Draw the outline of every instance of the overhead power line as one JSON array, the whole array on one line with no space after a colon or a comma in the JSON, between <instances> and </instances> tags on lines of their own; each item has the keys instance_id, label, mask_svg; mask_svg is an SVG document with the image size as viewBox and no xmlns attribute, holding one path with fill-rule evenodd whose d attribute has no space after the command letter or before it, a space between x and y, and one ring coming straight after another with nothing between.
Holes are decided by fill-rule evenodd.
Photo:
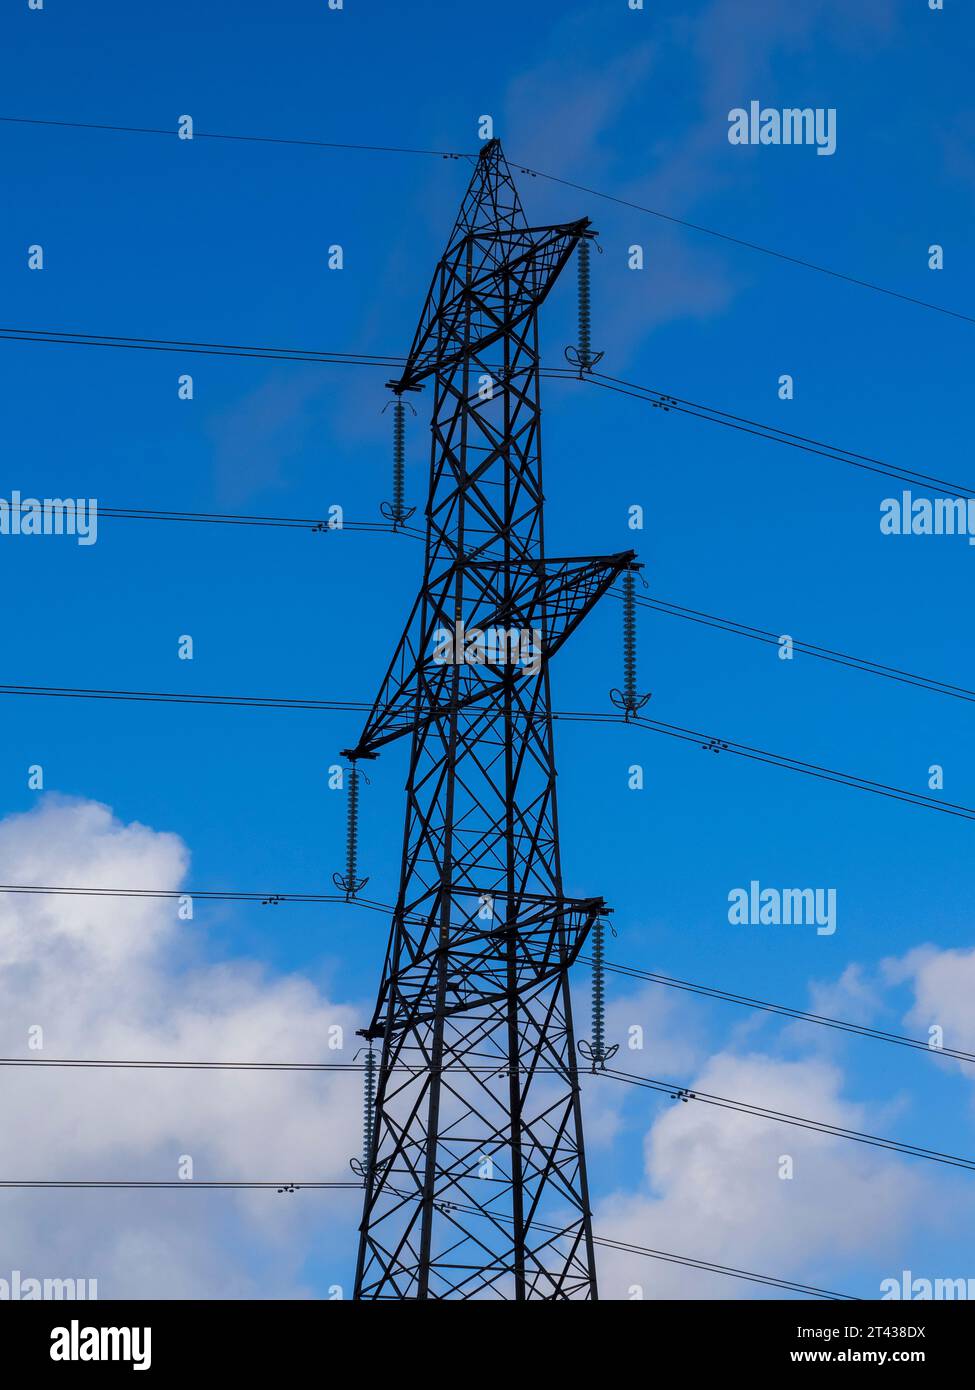
<instances>
[{"instance_id":1,"label":"overhead power line","mask_svg":"<svg viewBox=\"0 0 975 1390\"><path fill-rule=\"evenodd\" d=\"M339 352L330 352L313 349L290 349L265 346L160 339L125 335L96 334L63 330L28 329L15 327L0 327L0 340L33 342L39 344L111 348L128 350L229 357L262 360L300 362L322 365L359 365L387 369L401 367L406 360L402 357Z\"/></svg>"},{"instance_id":2,"label":"overhead power line","mask_svg":"<svg viewBox=\"0 0 975 1390\"><path fill-rule=\"evenodd\" d=\"M975 323L975 317L886 287L734 235L666 213L643 204L601 191L576 182L525 166L518 166L522 172L657 218L738 246L853 285L970 323Z\"/></svg>"},{"instance_id":3,"label":"overhead power line","mask_svg":"<svg viewBox=\"0 0 975 1390\"><path fill-rule=\"evenodd\" d=\"M626 715L607 712L553 711L552 720L623 725L639 728L693 744L713 753L725 752L919 807L970 820L975 819L975 808L943 800L818 764L639 715ZM222 695L0 684L0 695L59 698L109 700L227 707L231 706L324 712L369 710L365 702L288 699L274 697L226 696ZM445 705L442 712L449 713L450 707Z\"/></svg>"},{"instance_id":4,"label":"overhead power line","mask_svg":"<svg viewBox=\"0 0 975 1390\"><path fill-rule=\"evenodd\" d=\"M221 890L168 890L133 887L127 888L103 887L76 887L41 885L0 885L0 893L52 896L166 900L177 901L190 898L202 901L255 902L265 906L274 906L289 903L311 904L348 903L385 914L392 910L391 905L364 898L360 895L350 899L346 894L291 893Z\"/></svg>"},{"instance_id":5,"label":"overhead power line","mask_svg":"<svg viewBox=\"0 0 975 1390\"><path fill-rule=\"evenodd\" d=\"M192 139L299 146L346 151L437 156L446 159L469 159L472 157L463 153L424 148L328 141L306 138L290 138L200 131L194 128ZM0 116L0 123L92 130L104 132L166 136L171 139L178 136L176 127L166 128L5 116Z\"/></svg>"},{"instance_id":6,"label":"overhead power line","mask_svg":"<svg viewBox=\"0 0 975 1390\"><path fill-rule=\"evenodd\" d=\"M598 713L556 712L552 717L561 720L621 724L638 727L692 744L715 753L729 752L735 755L909 804L970 820L975 818L975 808L936 799L927 795L864 778L819 764L728 740L638 715L629 716Z\"/></svg>"},{"instance_id":7,"label":"overhead power line","mask_svg":"<svg viewBox=\"0 0 975 1390\"><path fill-rule=\"evenodd\" d=\"M970 702L975 701L975 691L933 678L804 641L791 636L792 647L796 652L871 674ZM745 624L737 620L723 617L672 603L652 596L637 596L634 600L636 604L668 616L672 616L766 644L778 646L783 634ZM619 591L614 591L617 597L623 598Z\"/></svg>"},{"instance_id":8,"label":"overhead power line","mask_svg":"<svg viewBox=\"0 0 975 1390\"><path fill-rule=\"evenodd\" d=\"M814 438L797 434L676 396L657 388L589 370L581 379L614 393L635 398L662 410L702 420L882 476L918 487L937 487L958 497L975 497L973 486L942 479ZM91 346L184 354L188 353L260 360L302 362L324 365L360 365L388 370L402 366L405 360L397 357L251 345L212 343L91 334L69 331L0 327L0 341L18 341L75 346ZM579 371L561 367L543 367L540 374L547 379L579 381Z\"/></svg>"},{"instance_id":9,"label":"overhead power line","mask_svg":"<svg viewBox=\"0 0 975 1390\"><path fill-rule=\"evenodd\" d=\"M697 418L804 452L837 461L867 472L890 477L899 482L927 488L936 487L960 497L975 497L975 489L970 485L945 480L824 442L811 437L803 436L665 393L655 388L593 371L583 378L602 388L647 402L653 407Z\"/></svg>"},{"instance_id":10,"label":"overhead power line","mask_svg":"<svg viewBox=\"0 0 975 1390\"><path fill-rule=\"evenodd\" d=\"M98 504L98 518L124 519L309 530L313 532L338 534L343 531L400 535L413 539L422 539L422 532L406 523L343 520L340 527L323 518L181 511L169 509L123 508ZM793 649L802 654L969 702L975 701L975 691L933 678L811 643L792 636ZM651 596L634 596L633 602L648 609L770 645L779 646L782 634ZM613 596L622 599L622 590L612 590Z\"/></svg>"},{"instance_id":11,"label":"overhead power line","mask_svg":"<svg viewBox=\"0 0 975 1390\"><path fill-rule=\"evenodd\" d=\"M335 524L324 518L304 518L243 514L175 511L168 509L119 508L99 504L97 509L99 520L104 518L279 528L308 530L321 533L340 533L344 531L363 533L403 534L415 537L418 533L407 527L395 526L389 522L353 521L343 519L341 525Z\"/></svg>"},{"instance_id":12,"label":"overhead power line","mask_svg":"<svg viewBox=\"0 0 975 1390\"><path fill-rule=\"evenodd\" d=\"M622 1071L612 1067L604 1067L595 1074L670 1096L675 1101L701 1103L841 1139L944 1165L975 1171L974 1159L822 1121L687 1087L680 1084ZM184 1185L210 1187L279 1187L281 1183L248 1181L200 1183L176 1181L118 1180L0 1180L0 1186L23 1187L180 1187ZM316 1182L295 1182L293 1186L310 1188L361 1187L360 1183ZM479 1072L489 1070L492 1074L502 1075L504 1067L479 1068ZM334 1069L345 1071L357 1068L342 1066Z\"/></svg>"},{"instance_id":13,"label":"overhead power line","mask_svg":"<svg viewBox=\"0 0 975 1390\"><path fill-rule=\"evenodd\" d=\"M770 1013L890 1044L916 1049L932 1057L947 1057L964 1062L975 1062L975 1053L946 1046L932 1048L930 1042L852 1022L741 994L614 962L603 961L604 970L629 978L644 980L671 988Z\"/></svg>"},{"instance_id":14,"label":"overhead power line","mask_svg":"<svg viewBox=\"0 0 975 1390\"><path fill-rule=\"evenodd\" d=\"M946 1057L966 1063L975 1062L975 1053L945 1045L933 1048L928 1041L754 997L617 962L603 961L603 970L625 978L637 979L674 989L885 1043L914 1049L932 1057ZM394 911L394 904L369 899L307 893L128 889L27 885L0 885L0 893L63 896L215 900L241 902L258 902L264 905L338 903L361 907L387 915ZM146 1059L48 1058L0 1058L0 1067L45 1067L250 1070L362 1071L362 1064L329 1062L217 1061ZM591 957L581 955L578 960L592 965ZM483 1066L484 1073L494 1072L496 1068Z\"/></svg>"},{"instance_id":15,"label":"overhead power line","mask_svg":"<svg viewBox=\"0 0 975 1390\"><path fill-rule=\"evenodd\" d=\"M48 1190L125 1190L174 1190L190 1188L203 1191L230 1190L268 1190L291 1194L299 1191L346 1190L362 1190L362 1182L328 1181L295 1182L289 1181L223 1180L34 1180L0 1179L0 1188ZM605 1237L594 1236L594 1243L608 1249L613 1249L691 1268L825 1299L859 1301L855 1296L730 1266L642 1246ZM479 1209L462 1203L450 1202L451 1208L481 1214ZM490 1220L510 1220L501 1213L491 1211ZM547 1231L558 1228L540 1224L539 1229Z\"/></svg>"},{"instance_id":16,"label":"overhead power line","mask_svg":"<svg viewBox=\"0 0 975 1390\"><path fill-rule=\"evenodd\" d=\"M82 688L15 685L0 685L0 695L19 695L40 697L111 700L159 703L166 703L302 710L353 712L370 708L365 702L292 699L256 696L232 696L175 692L156 692Z\"/></svg>"},{"instance_id":17,"label":"overhead power line","mask_svg":"<svg viewBox=\"0 0 975 1390\"><path fill-rule=\"evenodd\" d=\"M701 1103L820 1133L825 1135L884 1149L932 1162L975 1171L975 1159L955 1155L825 1122L820 1121L685 1087L679 1084L645 1077L607 1067L595 1074L668 1095L674 1100Z\"/></svg>"},{"instance_id":18,"label":"overhead power line","mask_svg":"<svg viewBox=\"0 0 975 1390\"><path fill-rule=\"evenodd\" d=\"M216 1180L212 1181L200 1180L29 1180L0 1179L0 1188L33 1189L179 1189L194 1188L202 1190L255 1190L266 1189L291 1192L298 1189L319 1190L361 1190L362 1182L344 1181L308 1181L300 1183L289 1181Z\"/></svg>"},{"instance_id":19,"label":"overhead power line","mask_svg":"<svg viewBox=\"0 0 975 1390\"><path fill-rule=\"evenodd\" d=\"M343 520L341 527L323 518L179 511L170 509L122 508L98 504L98 518L125 519L295 529L338 534L343 531L400 535L413 539L422 539L422 532L404 523ZM801 654L969 702L975 701L975 691L933 678L791 637L793 649ZM654 611L777 647L782 634L651 596L634 596L633 603ZM622 590L612 590L613 596L622 599Z\"/></svg>"},{"instance_id":20,"label":"overhead power line","mask_svg":"<svg viewBox=\"0 0 975 1390\"><path fill-rule=\"evenodd\" d=\"M355 1062L296 1062L218 1060L214 1061L155 1059L34 1058L0 1058L0 1066L15 1068L22 1067L97 1069L171 1070L305 1072L351 1074L362 1074L366 1069L364 1064ZM507 1065L475 1065L462 1069L488 1075L507 1076L510 1069ZM398 1062L393 1070L415 1075L425 1074L429 1069ZM545 1064L532 1069L543 1071L550 1070ZM460 1068L444 1068L444 1070L460 1070Z\"/></svg>"},{"instance_id":21,"label":"overhead power line","mask_svg":"<svg viewBox=\"0 0 975 1390\"><path fill-rule=\"evenodd\" d=\"M80 1069L133 1070L179 1070L336 1073L361 1073L364 1069L361 1064L353 1063L223 1061L177 1060L166 1059L70 1058L0 1058L0 1067L18 1068L24 1067Z\"/></svg>"},{"instance_id":22,"label":"overhead power line","mask_svg":"<svg viewBox=\"0 0 975 1390\"><path fill-rule=\"evenodd\" d=\"M516 168L526 175L569 188L666 222L831 278L966 322L975 323L975 317L817 263L813 261L651 207L511 160ZM438 157L442 159L474 161L476 154L419 147L319 140L310 138L284 137L193 130L193 139L303 147L342 151ZM154 127L9 116L0 116L0 122L8 124L178 138L177 128Z\"/></svg>"},{"instance_id":23,"label":"overhead power line","mask_svg":"<svg viewBox=\"0 0 975 1390\"><path fill-rule=\"evenodd\" d=\"M857 1296L748 1271L707 1261L678 1256L659 1250L601 1236L594 1236L594 1243L598 1246L665 1262L674 1263L706 1272L724 1275L737 1279L762 1284L831 1301L860 1301Z\"/></svg>"},{"instance_id":24,"label":"overhead power line","mask_svg":"<svg viewBox=\"0 0 975 1390\"><path fill-rule=\"evenodd\" d=\"M602 1067L594 1073L667 1095L673 1100L685 1102L696 1101L779 1123L811 1130L833 1137L886 1149L909 1156L975 1171L975 1160L893 1139L693 1089L677 1083L655 1079L609 1067ZM363 1065L355 1063L193 1061L114 1059L76 1059L2 1058L0 1067L40 1067L76 1069L237 1071L356 1074L364 1071ZM470 1067L443 1067L442 1071L471 1071L488 1076L507 1076L509 1069L504 1065L474 1065ZM430 1070L398 1064L394 1070L415 1074ZM543 1072L557 1069L543 1064L530 1070Z\"/></svg>"},{"instance_id":25,"label":"overhead power line","mask_svg":"<svg viewBox=\"0 0 975 1390\"><path fill-rule=\"evenodd\" d=\"M858 1297L811 1285L783 1279L713 1262L680 1255L609 1237L593 1235L593 1243L597 1246L713 1273L831 1300L860 1301ZM492 1221L500 1221L511 1224L512 1218L492 1208L480 1208L460 1202L450 1201L447 1207L471 1214L482 1215ZM533 1220L532 1224L539 1230L557 1233L560 1228Z\"/></svg>"}]
</instances>

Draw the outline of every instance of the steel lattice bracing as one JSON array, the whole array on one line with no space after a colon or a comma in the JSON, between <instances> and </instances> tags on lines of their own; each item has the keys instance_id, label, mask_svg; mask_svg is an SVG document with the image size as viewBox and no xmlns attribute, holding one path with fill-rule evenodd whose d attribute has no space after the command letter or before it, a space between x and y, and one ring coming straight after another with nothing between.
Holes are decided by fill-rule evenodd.
<instances>
[{"instance_id":1,"label":"steel lattice bracing","mask_svg":"<svg viewBox=\"0 0 975 1390\"><path fill-rule=\"evenodd\" d=\"M559 851L548 661L633 558L632 552L607 557L546 559L543 542L537 311L589 224L529 228L498 142L485 145L427 299L398 392L432 385L432 453L423 584L360 740L348 756L367 759L392 740L408 735L411 747L401 881L375 1015L367 1036L383 1041L355 1293L362 1298L595 1298L593 1249L567 973L604 903L564 897ZM477 633L494 636L499 648L480 650ZM463 653L459 622L474 661L448 659ZM444 636L458 637L445 659Z\"/></svg>"}]
</instances>

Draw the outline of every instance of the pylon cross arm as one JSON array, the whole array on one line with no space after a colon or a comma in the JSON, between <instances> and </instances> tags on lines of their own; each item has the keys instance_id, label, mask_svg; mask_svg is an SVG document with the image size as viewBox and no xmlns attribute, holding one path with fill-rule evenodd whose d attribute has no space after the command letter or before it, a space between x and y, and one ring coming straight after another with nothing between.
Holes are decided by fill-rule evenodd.
<instances>
[{"instance_id":1,"label":"pylon cross arm","mask_svg":"<svg viewBox=\"0 0 975 1390\"><path fill-rule=\"evenodd\" d=\"M413 1028L438 1016L445 1017L472 1012L501 1000L511 991L512 977L508 974L500 947L509 935L513 940L515 957L514 982L518 994L532 993L545 981L555 978L575 963L597 921L612 912L601 898L542 898L530 896L515 906L515 921L490 924L490 929L474 915L468 923L455 923L446 955L447 987L445 1001L434 1009L428 989L432 965L439 953L444 952L435 913L401 954L396 970L384 979L371 1025L363 1036L385 1036L389 1015L388 1002L390 993L395 992L400 1007L391 1029L394 1033ZM552 923L557 921L560 926L558 949L553 946Z\"/></svg>"},{"instance_id":2,"label":"pylon cross arm","mask_svg":"<svg viewBox=\"0 0 975 1390\"><path fill-rule=\"evenodd\" d=\"M394 390L416 389L428 376L448 370L465 357L477 359L536 311L549 292L590 224L586 218L574 222L530 229L518 227L501 237L495 229L489 233L470 232L449 249L434 274L403 373ZM482 331L473 339L465 336L464 327L472 300L482 305L498 304L498 318L485 320ZM469 261L479 257L478 268L472 272Z\"/></svg>"},{"instance_id":3,"label":"pylon cross arm","mask_svg":"<svg viewBox=\"0 0 975 1390\"><path fill-rule=\"evenodd\" d=\"M373 758L380 747L460 710L481 706L499 698L506 682L533 680L635 558L632 550L607 556L527 563L506 569L515 582L507 599L498 586L503 571L496 561L476 561L464 567L468 574L476 574L479 597L459 624L447 616L453 590L453 572L443 574L441 603L416 604L356 746L345 753L351 758ZM489 652L476 634L518 633L520 654L529 658L521 668L507 661L478 660L478 653ZM467 679L455 696L452 671L462 665ZM506 647L498 654L510 657L513 648Z\"/></svg>"}]
</instances>

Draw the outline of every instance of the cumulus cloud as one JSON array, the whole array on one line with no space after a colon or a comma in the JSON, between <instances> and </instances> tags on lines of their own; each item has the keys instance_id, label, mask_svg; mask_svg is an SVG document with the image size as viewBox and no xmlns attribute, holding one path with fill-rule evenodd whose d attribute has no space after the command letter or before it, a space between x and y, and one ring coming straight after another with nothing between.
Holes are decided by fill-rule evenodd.
<instances>
[{"instance_id":1,"label":"cumulus cloud","mask_svg":"<svg viewBox=\"0 0 975 1390\"><path fill-rule=\"evenodd\" d=\"M650 1125L644 1141L645 1187L639 1192L621 1191L596 1205L595 1224L602 1235L663 1250L800 1281L842 1287L842 1272L858 1259L891 1259L901 1248L922 1199L933 1203L930 1180L901 1160L871 1148L705 1104L667 1102L670 1106ZM694 1078L690 1088L867 1131L872 1121L865 1107L842 1097L842 1072L823 1060L784 1061L761 1053L739 1056L724 1052L712 1056ZM775 1295L773 1290L605 1249L600 1252L602 1296L626 1299L635 1285L645 1298L739 1298ZM785 1158L792 1159L792 1179L780 1177Z\"/></svg>"},{"instance_id":2,"label":"cumulus cloud","mask_svg":"<svg viewBox=\"0 0 975 1390\"><path fill-rule=\"evenodd\" d=\"M917 948L901 958L886 960L883 965L884 976L890 984L908 983L913 987L914 999L905 1021L918 1037L927 1038L932 1027L942 1029L942 1045L960 1050L975 1051L975 1018L972 1011L972 999L975 994L975 949L939 949L931 944ZM969 1076L970 1068L960 1061L957 1065Z\"/></svg>"},{"instance_id":3,"label":"cumulus cloud","mask_svg":"<svg viewBox=\"0 0 975 1390\"><path fill-rule=\"evenodd\" d=\"M305 977L270 974L256 961L209 961L200 922L179 920L176 901L4 894L0 899L0 1010L4 1056L235 1060L351 1060L360 1012L327 998ZM359 1079L344 1074L88 1070L7 1066L0 1070L4 1124L0 1128L0 1175L17 1179L175 1179L183 1156L190 1156L198 1179L349 1180L348 1159L359 1150ZM335 1269L345 1274L357 1216L355 1196L328 1193L84 1192L13 1190L0 1193L0 1277L13 1268L48 1276L98 1278L100 1296L286 1296L308 1292L301 1269L308 1255L328 1249L329 1228L339 1231ZM48 796L35 810L0 821L0 882L179 889L188 866L188 851L178 836L119 821L104 805ZM42 1038L43 1049L31 1051L30 1038Z\"/></svg>"},{"instance_id":4,"label":"cumulus cloud","mask_svg":"<svg viewBox=\"0 0 975 1390\"><path fill-rule=\"evenodd\" d=\"M675 1104L608 1080L585 1082L587 1129L601 1182L611 1149L643 1141L643 1179L596 1202L596 1227L605 1235L677 1253L842 1288L844 1271L875 1264L882 1275L897 1267L918 1212L937 1220L947 1198L926 1172L895 1155L699 1103ZM175 901L0 894L0 1052L5 1056L233 1060L351 1060L361 1010L331 999L303 976L274 974L250 959L213 960L201 922L180 920ZM192 1158L195 1179L346 1180L359 1143L359 1077L287 1073L84 1070L3 1067L0 1176L17 1179L175 1179L184 1155ZM302 1296L347 1278L358 1213L356 1195L207 1192L0 1191L0 1275L97 1278L100 1296L227 1297ZM846 1097L842 1070L825 1056L788 1061L745 1044L706 1055L700 1004L649 986L610 1004L607 1036L622 1041L620 1068L689 1082L690 1087L862 1130L885 1133L886 1116ZM188 869L189 852L179 836L117 819L103 804L48 796L32 812L0 820L0 882L181 889ZM975 952L924 950L884 966L888 983L914 982L916 1022L940 1021L954 1045L975 1047L967 1006L975 979ZM634 1284L649 1298L768 1296L756 1286L602 1249L600 1259L603 1297L625 1299ZM836 984L845 1002L871 1007L876 992L854 970ZM779 1177L784 1156L792 1160L794 1177ZM344 1030L344 1050L335 1051L336 1029ZM588 1035L582 1005L577 1036ZM30 1049L38 1027L44 1048Z\"/></svg>"},{"instance_id":5,"label":"cumulus cloud","mask_svg":"<svg viewBox=\"0 0 975 1390\"><path fill-rule=\"evenodd\" d=\"M666 1078L682 1076L702 1062L705 1056L703 1011L696 1003L658 986L647 984L641 989L621 996L611 989L606 1009L606 1036L608 1044L619 1043L619 1050L610 1063L613 1068L633 1072L652 1070L654 1075ZM585 1136L588 1149L594 1151L630 1141L624 1135L625 1122L624 1111L629 1097L626 1088L597 1077L591 1080L584 1075L585 1115ZM587 999L580 993L575 1004L577 1038L589 1038Z\"/></svg>"}]
</instances>

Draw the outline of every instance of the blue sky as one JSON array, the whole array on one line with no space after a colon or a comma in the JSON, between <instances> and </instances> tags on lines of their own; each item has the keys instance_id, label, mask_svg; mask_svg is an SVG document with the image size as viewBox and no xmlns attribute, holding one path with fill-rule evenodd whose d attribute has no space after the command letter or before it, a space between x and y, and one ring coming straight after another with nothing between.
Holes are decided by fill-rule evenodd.
<instances>
[{"instance_id":1,"label":"blue sky","mask_svg":"<svg viewBox=\"0 0 975 1390\"><path fill-rule=\"evenodd\" d=\"M1 23L2 115L168 128L188 112L199 130L474 151L478 116L489 113L511 159L966 313L973 310L971 16L957 0L932 13L924 0L700 3L495 4L487 27L455 5L298 1L284 10L247 1L184 8L47 2L42 13L10 5ZM469 174L457 160L0 124L4 187L0 268L4 325L401 355ZM925 945L967 953L971 938L971 828L966 822L628 729L565 725L557 729L566 889L604 895L615 910L611 958L685 978L924 1035L911 981L879 966ZM551 552L606 553L637 545L653 595L965 686L975 685L968 621L973 553L961 538L880 536L879 505L896 483L572 382L546 384L544 432ZM594 343L611 373L963 484L973 477L968 419L973 324L858 288L538 178L520 179L530 222L591 217L604 252L594 259ZM2 538L5 679L18 683L365 699L373 694L419 578L419 548L407 539L102 520L97 544ZM1 342L5 439L2 494L94 496L104 505L316 515L338 502L350 519L374 519L389 492L390 425L382 371ZM0 811L31 811L26 767L42 763L47 788L182 838L192 887L327 891L342 858L344 805L325 775L357 730L356 716L8 698L0 763ZM640 678L656 718L924 792L930 764L943 764L945 799L973 804L975 767L967 704L895 684L647 612L640 614ZM829 1043L722 1006L680 1003L661 1020L671 1050L636 1057L631 1069L668 1077L668 1059L697 1075L715 1055L830 1064L871 1130L958 1153L975 1152L970 1080L945 1062L867 1042ZM365 1021L382 962L384 922L346 910L296 907L200 910L188 959L264 963L269 988L298 972ZM972 1205L964 1175L933 1169L927 1220L909 1212L900 1242L803 1257L773 1244L768 1269L868 1293L902 1266L966 1276ZM645 1174L643 1137L665 1106L637 1092L608 1123L595 1097L591 1170L597 1202L626 1190L666 1201L665 1178ZM602 710L620 677L619 606L608 600L561 654L552 676L556 707ZM361 855L371 894L395 894L406 750L394 748L369 771ZM749 883L836 888L839 929L730 927L727 893ZM749 103L836 108L837 152L728 144L728 111ZM294 1278L310 1293L348 1279L354 1216L335 1204ZM568 276L542 313L543 360L557 364L574 336L574 288ZM261 1286L268 1248L228 1207L226 1245ZM408 493L420 503L425 480L428 397L408 431ZM671 1248L708 1258L707 1234L679 1225ZM630 504L645 507L646 529L636 539L625 523ZM44 245L45 270L27 270L27 246ZM176 398L181 372L194 374L194 401ZM328 272L327 247L342 244L346 268ZM644 765L645 790L627 790L627 768ZM778 400L779 374L794 375L795 400ZM646 271L626 268L632 244L645 247ZM928 270L930 244L945 246L945 269ZM194 661L176 659L182 633L194 636ZM586 1033L587 981L580 971L580 1034ZM657 1244L650 1205L644 1243Z\"/></svg>"}]
</instances>

